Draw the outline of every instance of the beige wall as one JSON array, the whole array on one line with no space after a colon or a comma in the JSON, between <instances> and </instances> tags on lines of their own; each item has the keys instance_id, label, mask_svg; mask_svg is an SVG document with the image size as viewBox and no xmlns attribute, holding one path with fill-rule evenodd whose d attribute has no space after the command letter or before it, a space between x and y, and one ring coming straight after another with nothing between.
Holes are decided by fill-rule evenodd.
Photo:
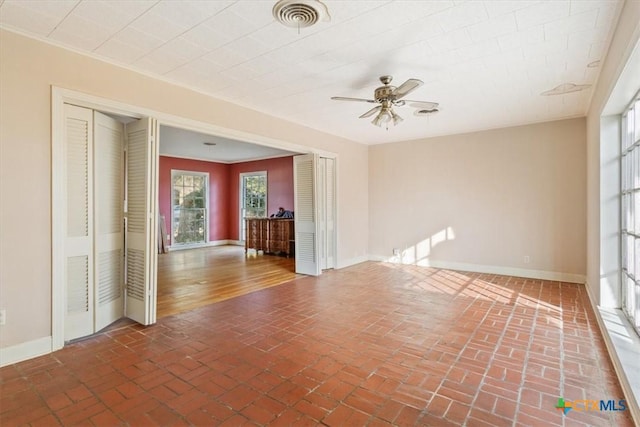
<instances>
[{"instance_id":1,"label":"beige wall","mask_svg":"<svg viewBox=\"0 0 640 427\"><path fill-rule=\"evenodd\" d=\"M368 153L366 146L287 122L108 64L8 32L0 31L0 224L0 307L7 309L7 325L0 327L1 348L28 342L51 335L51 111L50 90L53 85L169 114L327 151L338 154L338 265L345 265L367 255Z\"/></svg>"},{"instance_id":2,"label":"beige wall","mask_svg":"<svg viewBox=\"0 0 640 427\"><path fill-rule=\"evenodd\" d=\"M578 275L585 275L586 189L585 119L575 119L392 144L378 145L370 149L369 179L370 255L389 258L394 247L404 251L404 262L417 262L426 265L435 262L464 265L487 271L518 269ZM524 256L529 256L530 262L524 263Z\"/></svg>"},{"instance_id":3,"label":"beige wall","mask_svg":"<svg viewBox=\"0 0 640 427\"><path fill-rule=\"evenodd\" d=\"M640 69L638 65L628 66L628 62L634 48L638 50L640 39L640 1L626 1L624 5L610 46L605 59L601 65L601 73L592 100L587 117L587 170L588 174L587 221L587 285L596 304L608 307L620 307L619 290L618 226L619 210L617 199L619 188L615 175L617 164L616 159L616 150L619 156L619 138L612 126L627 103L640 87ZM602 117L603 113L609 117Z\"/></svg>"}]
</instances>

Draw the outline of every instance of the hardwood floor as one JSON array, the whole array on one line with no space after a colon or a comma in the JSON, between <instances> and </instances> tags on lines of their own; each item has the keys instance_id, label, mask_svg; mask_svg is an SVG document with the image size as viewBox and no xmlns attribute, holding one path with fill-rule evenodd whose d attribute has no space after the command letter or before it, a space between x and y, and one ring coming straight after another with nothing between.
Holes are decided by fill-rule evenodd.
<instances>
[{"instance_id":1,"label":"hardwood floor","mask_svg":"<svg viewBox=\"0 0 640 427\"><path fill-rule=\"evenodd\" d=\"M284 283L296 278L294 258L289 258L272 255L264 255L246 258L243 246L218 246L176 251L158 255L158 280L157 313L158 318L182 312Z\"/></svg>"}]
</instances>

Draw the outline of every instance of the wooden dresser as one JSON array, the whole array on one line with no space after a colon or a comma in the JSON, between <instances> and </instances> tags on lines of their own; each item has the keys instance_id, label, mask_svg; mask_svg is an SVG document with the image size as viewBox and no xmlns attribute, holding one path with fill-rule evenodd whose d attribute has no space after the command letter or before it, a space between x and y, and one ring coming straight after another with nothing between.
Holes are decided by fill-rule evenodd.
<instances>
[{"instance_id":1,"label":"wooden dresser","mask_svg":"<svg viewBox=\"0 0 640 427\"><path fill-rule=\"evenodd\" d=\"M283 253L289 256L293 255L295 238L294 229L294 219L264 218L245 218L246 224L246 231L245 252L249 249L261 250L267 253L275 253L273 254Z\"/></svg>"}]
</instances>

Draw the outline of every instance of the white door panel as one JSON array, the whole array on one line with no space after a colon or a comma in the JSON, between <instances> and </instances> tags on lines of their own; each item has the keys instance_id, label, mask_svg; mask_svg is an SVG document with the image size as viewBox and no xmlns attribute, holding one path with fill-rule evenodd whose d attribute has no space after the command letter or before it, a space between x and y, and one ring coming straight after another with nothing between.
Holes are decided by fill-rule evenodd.
<instances>
[{"instance_id":1,"label":"white door panel","mask_svg":"<svg viewBox=\"0 0 640 427\"><path fill-rule=\"evenodd\" d=\"M318 215L318 229L319 251L319 267L321 271L327 268L327 247L326 224L326 200L324 196L326 193L326 158L319 158L316 180L318 198L318 207L317 211Z\"/></svg>"},{"instance_id":2,"label":"white door panel","mask_svg":"<svg viewBox=\"0 0 640 427\"><path fill-rule=\"evenodd\" d=\"M93 117L92 110L65 104L64 111L64 186L64 196L66 200L66 224L64 249L65 313L65 325L64 340L68 341L91 334L94 330L93 279L93 258L92 254L93 236L91 231L93 227L92 186L92 161Z\"/></svg>"},{"instance_id":3,"label":"white door panel","mask_svg":"<svg viewBox=\"0 0 640 427\"><path fill-rule=\"evenodd\" d=\"M326 260L324 264L324 269L330 269L335 268L335 159L329 158L325 158L325 179L324 192L325 210L325 240L326 244L325 249L325 254Z\"/></svg>"},{"instance_id":4,"label":"white door panel","mask_svg":"<svg viewBox=\"0 0 640 427\"><path fill-rule=\"evenodd\" d=\"M123 232L124 166L124 126L119 122L99 112L94 112L94 132L95 208L95 279L96 283L95 302L95 331L100 330L122 317L124 313L123 287L124 283L124 236Z\"/></svg>"},{"instance_id":5,"label":"white door panel","mask_svg":"<svg viewBox=\"0 0 640 427\"><path fill-rule=\"evenodd\" d=\"M156 270L157 248L156 210L157 190L157 145L158 125L154 119L146 118L126 125L127 145L126 167L127 171L126 188L127 224L126 233L126 316L142 324L148 325L156 322Z\"/></svg>"},{"instance_id":6,"label":"white door panel","mask_svg":"<svg viewBox=\"0 0 640 427\"><path fill-rule=\"evenodd\" d=\"M294 199L296 247L295 256L296 273L318 276L321 272L318 256L319 249L317 212L316 171L319 157L315 154L307 154L294 157Z\"/></svg>"}]
</instances>

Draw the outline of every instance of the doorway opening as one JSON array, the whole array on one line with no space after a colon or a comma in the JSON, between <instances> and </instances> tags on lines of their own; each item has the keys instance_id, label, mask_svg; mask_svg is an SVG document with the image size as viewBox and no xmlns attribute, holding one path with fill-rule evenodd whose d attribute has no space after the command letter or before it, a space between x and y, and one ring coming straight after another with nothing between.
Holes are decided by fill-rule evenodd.
<instances>
[{"instance_id":1,"label":"doorway opening","mask_svg":"<svg viewBox=\"0 0 640 427\"><path fill-rule=\"evenodd\" d=\"M53 221L52 232L53 255L52 264L52 351L63 348L65 340L65 330L69 321L66 316L69 291L67 280L70 267L75 265L67 259L73 254L68 253L65 243L69 213L67 187L71 181L67 180L66 155L66 132L65 107L71 105L145 124L139 127L132 126L126 138L128 147L124 154L125 162L124 171L125 193L134 196L124 200L124 218L129 228L125 228L124 275L127 279L120 285L125 301L125 312L132 310L140 314L130 317L142 324L155 324L157 307L157 257L158 223L157 208L159 199L157 171L159 156L159 121L165 126L203 132L207 135L218 134L222 138L231 137L256 143L263 147L277 146L295 153L308 152L310 148L291 144L282 143L257 136L214 126L69 90L53 87L52 92L52 214ZM85 271L95 275L92 264L86 263L86 268L75 269L81 272ZM142 183L136 183L133 176L146 176ZM310 256L318 256L318 249L311 248ZM141 228L140 233L131 232L131 226ZM135 140L141 141L141 145L134 147L130 144ZM208 229L211 235L212 228L210 223ZM316 194L314 189L306 193ZM95 225L89 224L88 230ZM240 243L239 236L235 242ZM94 188L88 184L86 188ZM85 246L92 247L88 242Z\"/></svg>"},{"instance_id":2,"label":"doorway opening","mask_svg":"<svg viewBox=\"0 0 640 427\"><path fill-rule=\"evenodd\" d=\"M60 306L54 305L54 315L61 316L61 343L91 335L123 317L128 317L142 324L155 323L155 231L156 217L152 202L157 196L155 189L157 126L155 119L119 120L92 108L63 103L59 125L61 138L53 144L54 159L53 218L56 225L53 230L54 254L54 294L62 299Z\"/></svg>"}]
</instances>

